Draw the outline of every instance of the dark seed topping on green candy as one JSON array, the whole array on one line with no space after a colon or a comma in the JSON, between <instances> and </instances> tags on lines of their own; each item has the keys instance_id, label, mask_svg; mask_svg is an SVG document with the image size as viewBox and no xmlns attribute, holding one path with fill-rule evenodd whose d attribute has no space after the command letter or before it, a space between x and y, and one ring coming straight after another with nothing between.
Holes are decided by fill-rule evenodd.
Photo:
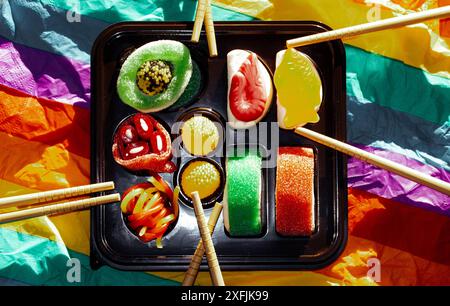
<instances>
[{"instance_id":1,"label":"dark seed topping on green candy","mask_svg":"<svg viewBox=\"0 0 450 306\"><path fill-rule=\"evenodd\" d=\"M151 60L153 61L148 61L142 64L138 70L137 75L136 82L138 87L143 93L147 95L152 96L159 94L165 91L168 87L172 79L172 70L171 65L167 62L160 60Z\"/></svg>"}]
</instances>

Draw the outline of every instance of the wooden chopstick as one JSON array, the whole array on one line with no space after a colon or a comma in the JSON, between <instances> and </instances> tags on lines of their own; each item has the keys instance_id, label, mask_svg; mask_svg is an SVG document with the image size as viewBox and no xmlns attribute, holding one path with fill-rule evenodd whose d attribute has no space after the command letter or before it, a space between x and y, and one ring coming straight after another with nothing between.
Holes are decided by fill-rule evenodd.
<instances>
[{"instance_id":1,"label":"wooden chopstick","mask_svg":"<svg viewBox=\"0 0 450 306\"><path fill-rule=\"evenodd\" d=\"M217 46L214 27L212 11L211 4L211 0L198 0L198 2L194 24L193 30L191 38L191 41L198 42L200 37L202 25L204 22L210 56L215 57L218 55Z\"/></svg>"},{"instance_id":2,"label":"wooden chopstick","mask_svg":"<svg viewBox=\"0 0 450 306\"><path fill-rule=\"evenodd\" d=\"M291 48L333 40L337 39L341 39L382 30L395 28L418 23L428 20L438 18L445 18L450 16L450 5L425 11L419 12L372 22L330 31L298 38L288 40L286 44L287 48Z\"/></svg>"},{"instance_id":3,"label":"wooden chopstick","mask_svg":"<svg viewBox=\"0 0 450 306\"><path fill-rule=\"evenodd\" d=\"M0 208L5 208L14 206L18 207L54 201L92 193L105 191L115 189L114 182L110 181L110 182L99 183L95 184L80 186L48 191L34 193L3 198L0 198Z\"/></svg>"},{"instance_id":4,"label":"wooden chopstick","mask_svg":"<svg viewBox=\"0 0 450 306\"><path fill-rule=\"evenodd\" d=\"M211 278L214 286L225 286L219 263L217 257L208 226L205 219L203 208L198 192L194 190L191 194L193 200L194 208L195 213L200 233L203 243L205 251L210 273Z\"/></svg>"},{"instance_id":5,"label":"wooden chopstick","mask_svg":"<svg viewBox=\"0 0 450 306\"><path fill-rule=\"evenodd\" d=\"M302 127L297 127L295 130L296 133L309 139L336 150L359 159L399 175L438 191L447 195L450 195L450 184L441 180L422 173L402 165L355 147L324 135Z\"/></svg>"},{"instance_id":6,"label":"wooden chopstick","mask_svg":"<svg viewBox=\"0 0 450 306\"><path fill-rule=\"evenodd\" d=\"M192 286L195 282L202 260L205 251L202 240L200 240L195 251L188 269L185 274L182 284L182 286ZM222 210L223 206L217 202L214 207L209 218L208 223L208 228L211 235L214 231L217 222Z\"/></svg>"},{"instance_id":7,"label":"wooden chopstick","mask_svg":"<svg viewBox=\"0 0 450 306\"><path fill-rule=\"evenodd\" d=\"M201 29L204 21L206 9L206 0L198 0L198 2L195 19L194 22L193 33L192 31L191 41L195 42L199 42L200 35L201 33Z\"/></svg>"},{"instance_id":8,"label":"wooden chopstick","mask_svg":"<svg viewBox=\"0 0 450 306\"><path fill-rule=\"evenodd\" d=\"M51 215L55 214L64 213L85 209L90 207L120 201L120 194L117 193L108 195L85 199L78 200L69 202L56 204L52 204L40 207L33 208L16 211L0 214L0 224L32 218L47 215Z\"/></svg>"},{"instance_id":9,"label":"wooden chopstick","mask_svg":"<svg viewBox=\"0 0 450 306\"><path fill-rule=\"evenodd\" d=\"M211 0L206 0L205 24L205 27L207 38L208 43L209 51L211 57L216 57L218 54L215 33L211 4Z\"/></svg>"}]
</instances>

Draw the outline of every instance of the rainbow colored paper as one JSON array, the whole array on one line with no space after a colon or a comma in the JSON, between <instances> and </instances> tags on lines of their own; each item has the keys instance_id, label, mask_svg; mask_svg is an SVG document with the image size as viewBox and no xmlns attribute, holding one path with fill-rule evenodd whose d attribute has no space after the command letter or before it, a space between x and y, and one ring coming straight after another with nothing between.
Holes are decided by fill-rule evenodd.
<instances>
[{"instance_id":1,"label":"rainbow colored paper","mask_svg":"<svg viewBox=\"0 0 450 306\"><path fill-rule=\"evenodd\" d=\"M48 0L32 1L0 1L0 197L89 183L90 50L97 35L111 23L129 20L150 20L154 21L193 20L196 4L194 0L152 1L76 1ZM350 142L366 150L450 182L450 20L441 20L362 36L346 41L348 109L348 138ZM349 203L349 241L343 255L328 268L311 272L224 272L227 285L353 285L450 285L450 197L446 196L352 158L348 162ZM65 285L106 285L113 284L128 285L145 285L180 284L183 273L134 273L122 272L106 267L94 272L89 268L89 211L49 218L45 217L0 226L0 284ZM450 5L450 0L392 1L334 0L311 1L307 0L213 0L213 13L215 20L317 20L338 28L442 5ZM68 259L78 259L82 267L80 283L69 283L66 277ZM381 279L377 282L367 276L369 269L380 262ZM209 274L202 272L196 284L210 284Z\"/></svg>"}]
</instances>

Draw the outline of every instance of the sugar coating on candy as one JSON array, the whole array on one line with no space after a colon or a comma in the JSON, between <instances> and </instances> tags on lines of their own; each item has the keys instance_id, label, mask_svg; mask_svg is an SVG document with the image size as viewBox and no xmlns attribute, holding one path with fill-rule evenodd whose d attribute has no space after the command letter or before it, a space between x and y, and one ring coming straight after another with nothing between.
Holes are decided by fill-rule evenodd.
<instances>
[{"instance_id":1,"label":"sugar coating on candy","mask_svg":"<svg viewBox=\"0 0 450 306\"><path fill-rule=\"evenodd\" d=\"M195 61L192 61L192 75L187 86L186 87L183 93L179 98L174 104L170 106L169 110L174 110L184 106L190 103L193 99L199 92L201 88L202 82L202 75L200 69L198 65Z\"/></svg>"},{"instance_id":2,"label":"sugar coating on candy","mask_svg":"<svg viewBox=\"0 0 450 306\"><path fill-rule=\"evenodd\" d=\"M174 104L182 95L190 80L193 68L189 49L183 44L179 42L170 40L158 40L146 44L140 47L130 54L121 67L117 82L117 89L119 97L125 103L142 112L156 112L166 108ZM166 63L157 69L162 73L155 74L152 78L160 79L164 74L163 82L167 83L164 88L160 93L156 93L152 85L143 83L147 73L141 74L148 68L156 68L154 64L160 62ZM168 83L168 72L167 67L170 67L170 80ZM141 77L141 82L137 79ZM153 95L147 94L152 92ZM156 79L154 83L156 86Z\"/></svg>"},{"instance_id":3,"label":"sugar coating on candy","mask_svg":"<svg viewBox=\"0 0 450 306\"><path fill-rule=\"evenodd\" d=\"M277 101L277 112L278 122L281 128L288 129L292 129L298 126L302 126L308 123L314 123L319 121L319 117L318 113L322 100L322 84L320 76L312 60L305 54L293 48L287 49L289 50L278 52L276 62L277 67L274 76L274 81L277 91L278 98Z\"/></svg>"},{"instance_id":4,"label":"sugar coating on candy","mask_svg":"<svg viewBox=\"0 0 450 306\"><path fill-rule=\"evenodd\" d=\"M181 188L185 194L189 197L191 197L191 192L198 191L201 199L204 199L210 196L216 192L220 186L221 180L221 176L219 170L212 164L208 162L204 161L193 161L186 166L182 173L181 180Z\"/></svg>"},{"instance_id":5,"label":"sugar coating on candy","mask_svg":"<svg viewBox=\"0 0 450 306\"><path fill-rule=\"evenodd\" d=\"M312 234L315 226L314 209L314 153L311 148L295 147L280 147L278 155L276 179L276 229L279 234L289 236L308 236Z\"/></svg>"},{"instance_id":6,"label":"sugar coating on candy","mask_svg":"<svg viewBox=\"0 0 450 306\"><path fill-rule=\"evenodd\" d=\"M261 218L261 157L252 153L248 153L243 157L228 157L226 167L226 188L224 197L225 207L224 215L225 221L225 225L231 236L250 236L259 235L262 229Z\"/></svg>"},{"instance_id":7,"label":"sugar coating on candy","mask_svg":"<svg viewBox=\"0 0 450 306\"><path fill-rule=\"evenodd\" d=\"M219 131L215 123L208 118L203 116L193 116L184 123L181 129L181 133L184 146L187 151L194 155L206 155L215 150L219 142Z\"/></svg>"}]
</instances>

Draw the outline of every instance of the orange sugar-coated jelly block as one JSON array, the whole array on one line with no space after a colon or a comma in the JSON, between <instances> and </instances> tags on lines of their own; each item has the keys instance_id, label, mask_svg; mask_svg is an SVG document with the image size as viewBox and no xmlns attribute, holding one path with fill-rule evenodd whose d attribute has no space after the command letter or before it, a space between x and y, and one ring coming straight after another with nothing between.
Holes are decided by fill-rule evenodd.
<instances>
[{"instance_id":1,"label":"orange sugar-coated jelly block","mask_svg":"<svg viewBox=\"0 0 450 306\"><path fill-rule=\"evenodd\" d=\"M301 147L280 147L278 153L276 180L276 230L280 235L289 236L308 236L312 234L315 227L314 202L314 152L311 148Z\"/></svg>"}]
</instances>

